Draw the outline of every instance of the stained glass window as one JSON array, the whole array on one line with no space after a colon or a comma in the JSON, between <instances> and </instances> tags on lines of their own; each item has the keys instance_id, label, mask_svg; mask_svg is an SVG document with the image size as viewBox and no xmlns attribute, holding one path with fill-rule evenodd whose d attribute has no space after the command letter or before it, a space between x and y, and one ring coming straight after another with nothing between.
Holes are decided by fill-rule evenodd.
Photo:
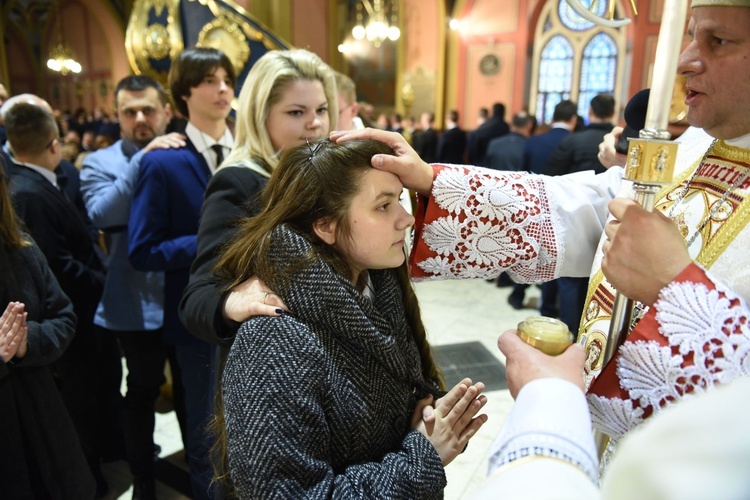
<instances>
[{"instance_id":1,"label":"stained glass window","mask_svg":"<svg viewBox=\"0 0 750 500\"><path fill-rule=\"evenodd\" d=\"M591 39L584 49L581 70L578 104L579 115L587 117L589 104L592 98L599 93L604 92L612 93L615 87L615 83L617 64L617 48L614 40L608 35L604 33L599 33Z\"/></svg>"},{"instance_id":2,"label":"stained glass window","mask_svg":"<svg viewBox=\"0 0 750 500\"><path fill-rule=\"evenodd\" d=\"M571 44L563 35L556 35L549 40L542 51L539 69L539 80L536 111L537 120L541 123L550 123L554 108L561 100L570 98L570 92L572 85L574 67L574 52Z\"/></svg>"}]
</instances>

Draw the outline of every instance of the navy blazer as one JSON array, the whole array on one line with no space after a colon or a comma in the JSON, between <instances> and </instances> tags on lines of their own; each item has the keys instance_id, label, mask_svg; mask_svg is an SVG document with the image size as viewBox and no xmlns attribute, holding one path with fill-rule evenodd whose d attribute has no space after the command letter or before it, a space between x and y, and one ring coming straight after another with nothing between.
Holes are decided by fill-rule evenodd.
<instances>
[{"instance_id":1,"label":"navy blazer","mask_svg":"<svg viewBox=\"0 0 750 500\"><path fill-rule=\"evenodd\" d=\"M567 137L572 133L567 128L553 128L548 131L538 135L533 136L527 139L524 148L524 170L538 174L544 174L549 159L556 147Z\"/></svg>"},{"instance_id":2,"label":"navy blazer","mask_svg":"<svg viewBox=\"0 0 750 500\"><path fill-rule=\"evenodd\" d=\"M183 292L188 282L190 267L197 253L197 236L204 193L211 175L208 163L188 138L186 147L179 149L155 150L146 153L142 158L131 205L129 233L129 258L135 269L142 271L165 271L164 320L164 340L171 343L193 343L199 341L187 333L178 318L178 306Z\"/></svg>"}]
</instances>

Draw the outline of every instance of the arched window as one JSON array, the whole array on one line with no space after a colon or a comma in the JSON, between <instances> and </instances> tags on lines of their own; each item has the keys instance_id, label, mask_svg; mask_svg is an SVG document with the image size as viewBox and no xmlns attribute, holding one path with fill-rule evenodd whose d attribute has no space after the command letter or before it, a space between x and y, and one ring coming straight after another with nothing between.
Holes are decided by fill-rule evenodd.
<instances>
[{"instance_id":1,"label":"arched window","mask_svg":"<svg viewBox=\"0 0 750 500\"><path fill-rule=\"evenodd\" d=\"M605 92L614 93L617 71L617 47L612 37L605 33L599 33L591 39L584 49L581 70L580 87L578 101L578 108L580 116L587 116L588 110L588 104L598 93Z\"/></svg>"},{"instance_id":2,"label":"arched window","mask_svg":"<svg viewBox=\"0 0 750 500\"><path fill-rule=\"evenodd\" d=\"M574 55L573 48L569 41L562 35L556 35L550 39L542 51L539 67L539 80L537 100L537 116L551 117L556 104L562 100L569 99L572 86Z\"/></svg>"},{"instance_id":3,"label":"arched window","mask_svg":"<svg viewBox=\"0 0 750 500\"><path fill-rule=\"evenodd\" d=\"M600 92L609 92L616 96L621 95L622 75L624 71L626 33L622 30L601 27L581 18L568 4L566 0L547 0L539 18L535 31L533 53L532 80L529 101L534 106L532 110L540 123L550 123L555 105L564 99L570 99L578 103L579 114L587 118L590 99ZM606 16L607 1L597 0L594 6L595 13L600 16ZM590 7L593 0L580 0L585 7ZM624 12L618 0L616 7L618 13Z\"/></svg>"}]
</instances>

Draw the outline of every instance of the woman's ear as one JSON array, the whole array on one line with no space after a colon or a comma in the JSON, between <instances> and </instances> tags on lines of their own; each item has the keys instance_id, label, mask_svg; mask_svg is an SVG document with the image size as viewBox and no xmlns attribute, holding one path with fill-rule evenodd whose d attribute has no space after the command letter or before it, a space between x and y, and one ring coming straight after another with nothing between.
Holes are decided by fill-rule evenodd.
<instances>
[{"instance_id":1,"label":"woman's ear","mask_svg":"<svg viewBox=\"0 0 750 500\"><path fill-rule=\"evenodd\" d=\"M336 222L329 217L325 217L317 220L313 223L313 228L317 236L326 243L331 246L335 244L336 238L335 231L336 233Z\"/></svg>"}]
</instances>

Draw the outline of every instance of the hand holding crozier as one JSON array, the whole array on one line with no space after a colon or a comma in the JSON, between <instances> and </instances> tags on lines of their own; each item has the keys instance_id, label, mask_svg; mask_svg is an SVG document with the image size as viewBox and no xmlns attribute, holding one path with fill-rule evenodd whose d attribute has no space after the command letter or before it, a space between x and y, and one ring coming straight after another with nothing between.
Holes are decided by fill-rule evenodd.
<instances>
[{"instance_id":1,"label":"hand holding crozier","mask_svg":"<svg viewBox=\"0 0 750 500\"><path fill-rule=\"evenodd\" d=\"M659 212L649 212L632 200L617 198L610 202L609 207L614 219L607 223L605 230L606 240L603 245L602 271L610 283L621 293L627 297L650 306L657 300L660 290L667 285L692 262L684 240L674 222Z\"/></svg>"}]
</instances>

